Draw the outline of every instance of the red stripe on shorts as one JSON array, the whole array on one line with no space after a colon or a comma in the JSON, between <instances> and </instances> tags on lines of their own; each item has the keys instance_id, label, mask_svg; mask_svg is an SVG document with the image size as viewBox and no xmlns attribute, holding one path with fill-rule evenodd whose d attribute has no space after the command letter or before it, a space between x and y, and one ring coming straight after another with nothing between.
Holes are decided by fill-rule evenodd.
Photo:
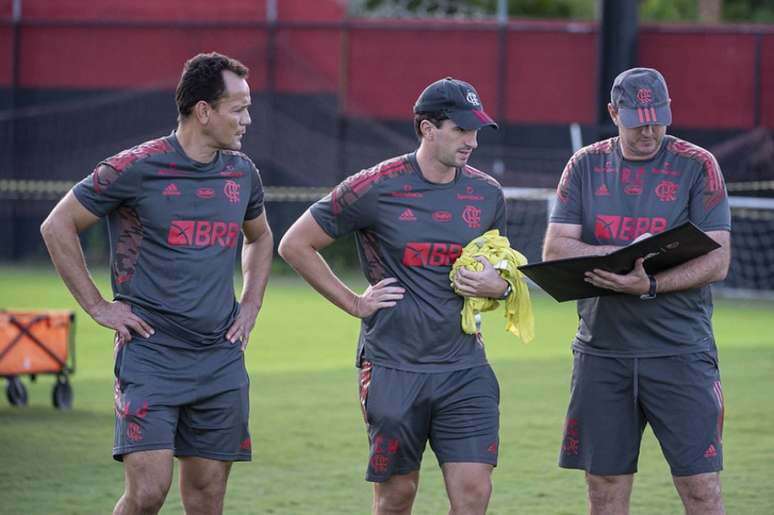
<instances>
[{"instance_id":1,"label":"red stripe on shorts","mask_svg":"<svg viewBox=\"0 0 774 515\"><path fill-rule=\"evenodd\" d=\"M362 414L365 422L367 423L366 407L366 402L372 374L373 365L370 361L362 360L359 376L359 395Z\"/></svg>"},{"instance_id":2,"label":"red stripe on shorts","mask_svg":"<svg viewBox=\"0 0 774 515\"><path fill-rule=\"evenodd\" d=\"M723 392L722 385L720 381L716 381L713 386L713 390L720 409L719 416L718 414L717 429L716 427L718 441L722 443L722 436L724 420L724 411L725 409Z\"/></svg>"}]
</instances>

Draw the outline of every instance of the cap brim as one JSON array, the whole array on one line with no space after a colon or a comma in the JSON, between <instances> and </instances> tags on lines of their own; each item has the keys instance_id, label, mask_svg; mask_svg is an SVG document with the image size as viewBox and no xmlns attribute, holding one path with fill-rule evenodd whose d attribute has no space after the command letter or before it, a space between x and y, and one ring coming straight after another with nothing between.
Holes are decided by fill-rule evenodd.
<instances>
[{"instance_id":1,"label":"cap brim","mask_svg":"<svg viewBox=\"0 0 774 515\"><path fill-rule=\"evenodd\" d=\"M496 122L487 114L482 110L460 110L458 111L448 111L447 114L450 119L461 128L467 130L477 130L489 125L495 129L499 128Z\"/></svg>"},{"instance_id":2,"label":"cap brim","mask_svg":"<svg viewBox=\"0 0 774 515\"><path fill-rule=\"evenodd\" d=\"M619 107L618 112L619 122L626 128L635 128L647 125L671 125L672 119L671 111L669 105L666 104L658 107L645 107L635 108Z\"/></svg>"}]
</instances>

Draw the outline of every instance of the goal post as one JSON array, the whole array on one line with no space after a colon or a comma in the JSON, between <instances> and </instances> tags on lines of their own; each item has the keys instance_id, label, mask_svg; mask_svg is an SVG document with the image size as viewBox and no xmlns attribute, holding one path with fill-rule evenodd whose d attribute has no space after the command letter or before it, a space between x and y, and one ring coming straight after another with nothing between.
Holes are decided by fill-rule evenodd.
<instances>
[{"instance_id":1,"label":"goal post","mask_svg":"<svg viewBox=\"0 0 774 515\"><path fill-rule=\"evenodd\" d=\"M774 299L774 198L733 196L728 197L732 215L731 250L731 265L726 280L715 285L715 289L721 296L755 299ZM540 262L543 240L555 199L555 190L544 188L503 188L508 208L508 231L512 246L521 252L532 262Z\"/></svg>"}]
</instances>

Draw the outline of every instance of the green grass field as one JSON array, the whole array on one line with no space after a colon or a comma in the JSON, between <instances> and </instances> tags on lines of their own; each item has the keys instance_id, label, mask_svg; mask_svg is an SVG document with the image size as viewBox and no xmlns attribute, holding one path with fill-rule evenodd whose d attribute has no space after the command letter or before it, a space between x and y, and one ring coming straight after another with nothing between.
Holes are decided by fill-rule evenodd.
<instances>
[{"instance_id":1,"label":"green grass field","mask_svg":"<svg viewBox=\"0 0 774 515\"><path fill-rule=\"evenodd\" d=\"M369 514L372 488L363 479L367 457L367 439L358 407L354 351L359 322L334 309L296 278L283 275L272 280L246 356L251 378L251 426L254 461L233 467L226 503L226 514ZM16 409L0 398L0 514L108 514L123 488L123 468L112 460L112 335L77 309L77 371L72 380L75 396L74 410L62 412L51 408L52 376L42 376L32 385L26 377L30 406ZM569 387L571 360L569 344L576 322L573 303L558 304L543 295L534 298L537 339L527 346L505 333L501 313L489 314L483 321L488 354L501 383L501 452L489 514L585 514L583 473L558 469L556 463ZM774 331L771 324L774 304L717 301L715 321L726 400L724 493L729 514L762 515L774 513L774 402ZM57 276L47 269L0 267L0 308L77 308ZM656 441L647 429L632 501L632 514L677 514L683 511ZM427 452L414 514L439 514L447 512L445 493L434 456ZM162 513L183 513L178 494L173 487ZM103 292L109 292L105 274L97 275Z\"/></svg>"}]
</instances>

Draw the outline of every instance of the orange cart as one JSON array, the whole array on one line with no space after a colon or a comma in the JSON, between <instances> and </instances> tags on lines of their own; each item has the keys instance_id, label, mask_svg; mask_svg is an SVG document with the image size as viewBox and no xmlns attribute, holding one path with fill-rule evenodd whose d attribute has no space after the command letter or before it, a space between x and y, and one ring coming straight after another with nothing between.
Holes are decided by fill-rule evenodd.
<instances>
[{"instance_id":1,"label":"orange cart","mask_svg":"<svg viewBox=\"0 0 774 515\"><path fill-rule=\"evenodd\" d=\"M68 409L72 406L73 394L68 376L75 372L75 358L74 339L75 317L73 312L60 310L26 311L0 310L0 377L7 378L6 394L9 402L15 406L23 406L27 404L27 392L20 376L28 374L33 382L38 374L56 374L56 379L52 394L52 404L59 409Z\"/></svg>"}]
</instances>

